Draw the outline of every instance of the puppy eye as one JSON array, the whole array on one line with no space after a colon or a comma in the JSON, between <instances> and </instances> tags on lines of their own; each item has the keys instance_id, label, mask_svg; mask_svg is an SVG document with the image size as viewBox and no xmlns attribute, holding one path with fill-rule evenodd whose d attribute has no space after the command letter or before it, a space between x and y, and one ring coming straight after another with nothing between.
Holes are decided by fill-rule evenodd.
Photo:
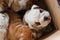
<instances>
[{"instance_id":1,"label":"puppy eye","mask_svg":"<svg viewBox=\"0 0 60 40\"><path fill-rule=\"evenodd\" d=\"M40 10L40 13L44 12L42 11L44 10Z\"/></svg>"},{"instance_id":2,"label":"puppy eye","mask_svg":"<svg viewBox=\"0 0 60 40\"><path fill-rule=\"evenodd\" d=\"M35 22L35 24L40 25L40 22Z\"/></svg>"}]
</instances>

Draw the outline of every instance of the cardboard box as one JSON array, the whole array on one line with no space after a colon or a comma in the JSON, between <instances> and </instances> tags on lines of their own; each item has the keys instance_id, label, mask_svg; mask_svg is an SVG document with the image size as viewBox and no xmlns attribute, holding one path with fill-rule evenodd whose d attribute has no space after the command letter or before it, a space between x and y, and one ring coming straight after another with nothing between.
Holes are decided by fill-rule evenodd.
<instances>
[{"instance_id":1,"label":"cardboard box","mask_svg":"<svg viewBox=\"0 0 60 40\"><path fill-rule=\"evenodd\" d=\"M60 30L57 30L57 31L53 33L53 34L48 37L44 39L41 40L60 40Z\"/></svg>"},{"instance_id":2,"label":"cardboard box","mask_svg":"<svg viewBox=\"0 0 60 40\"><path fill-rule=\"evenodd\" d=\"M60 9L59 11L57 0L45 0L46 3L49 9L49 10L51 13L54 23L55 24L56 28L60 29Z\"/></svg>"},{"instance_id":3,"label":"cardboard box","mask_svg":"<svg viewBox=\"0 0 60 40\"><path fill-rule=\"evenodd\" d=\"M53 20L55 27L59 30L57 30L51 34L46 37L45 35L46 38L40 40L60 40L60 8L59 10L57 0L45 0L46 6L47 4L48 9L50 12L53 19Z\"/></svg>"}]
</instances>

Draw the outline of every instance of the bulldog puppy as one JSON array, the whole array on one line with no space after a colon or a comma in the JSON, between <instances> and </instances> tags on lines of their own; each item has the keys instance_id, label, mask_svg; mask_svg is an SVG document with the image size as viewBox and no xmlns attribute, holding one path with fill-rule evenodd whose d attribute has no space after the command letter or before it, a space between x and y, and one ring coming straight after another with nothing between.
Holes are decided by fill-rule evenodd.
<instances>
[{"instance_id":1,"label":"bulldog puppy","mask_svg":"<svg viewBox=\"0 0 60 40\"><path fill-rule=\"evenodd\" d=\"M44 27L45 28L51 21L51 17L48 11L44 10L40 8L38 7L40 6L34 5L33 5L30 11L29 9L25 14L24 17L23 21L24 19L24 23L28 25L30 29L33 29L37 31L42 29L42 31ZM41 32L40 31L40 33L41 33Z\"/></svg>"},{"instance_id":2,"label":"bulldog puppy","mask_svg":"<svg viewBox=\"0 0 60 40\"><path fill-rule=\"evenodd\" d=\"M15 11L17 11L25 9L29 9L33 3L33 0L5 0L5 1L8 5L10 7Z\"/></svg>"},{"instance_id":3,"label":"bulldog puppy","mask_svg":"<svg viewBox=\"0 0 60 40\"><path fill-rule=\"evenodd\" d=\"M8 31L8 35L7 40L34 40L32 33L32 32L29 28L22 24L22 22L20 16L16 13L11 11L9 12L8 13L8 14L10 18L10 22Z\"/></svg>"},{"instance_id":4,"label":"bulldog puppy","mask_svg":"<svg viewBox=\"0 0 60 40\"><path fill-rule=\"evenodd\" d=\"M31 9L32 10L27 11L24 16L25 23L26 22L29 26L30 28L38 30L39 29L42 27L42 28L47 26L51 21L51 17L48 11L38 8L40 7L36 5L33 5Z\"/></svg>"},{"instance_id":5,"label":"bulldog puppy","mask_svg":"<svg viewBox=\"0 0 60 40\"><path fill-rule=\"evenodd\" d=\"M0 13L0 40L5 40L6 35L9 23L9 17L6 13L2 14L4 13Z\"/></svg>"}]
</instances>

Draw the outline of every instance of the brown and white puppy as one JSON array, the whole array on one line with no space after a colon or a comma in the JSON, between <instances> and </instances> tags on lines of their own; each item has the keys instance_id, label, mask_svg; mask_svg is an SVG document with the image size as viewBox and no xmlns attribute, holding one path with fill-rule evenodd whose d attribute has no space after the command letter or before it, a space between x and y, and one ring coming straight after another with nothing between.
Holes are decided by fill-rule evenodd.
<instances>
[{"instance_id":1,"label":"brown and white puppy","mask_svg":"<svg viewBox=\"0 0 60 40\"><path fill-rule=\"evenodd\" d=\"M9 23L9 17L6 13L2 14L4 13L0 13L0 40L5 40L6 36Z\"/></svg>"},{"instance_id":2,"label":"brown and white puppy","mask_svg":"<svg viewBox=\"0 0 60 40\"><path fill-rule=\"evenodd\" d=\"M40 6L34 5L33 5L31 9L32 10L29 10L25 13L24 18L25 22L28 24L31 29L36 29L37 30L41 28L39 27L46 27L51 21L51 17L48 11L44 10L40 8L38 7Z\"/></svg>"},{"instance_id":3,"label":"brown and white puppy","mask_svg":"<svg viewBox=\"0 0 60 40\"><path fill-rule=\"evenodd\" d=\"M23 19L26 24L28 24L29 28L32 29L37 30L35 31L41 30L45 30L42 28L45 28L51 21L51 17L48 11L44 10L40 8L38 7L40 6L34 5L33 5L31 9L32 10L29 10L25 13L24 18L25 19ZM42 32L38 32L40 33ZM41 34L39 34L39 35L40 35ZM36 34L36 36L37 36L37 35Z\"/></svg>"},{"instance_id":4,"label":"brown and white puppy","mask_svg":"<svg viewBox=\"0 0 60 40\"><path fill-rule=\"evenodd\" d=\"M34 40L33 36L32 35L32 31L28 28L26 26L22 25L22 23L21 19L19 15L15 13L10 11L9 13L8 11L8 14L10 18L10 22L8 32L8 40Z\"/></svg>"},{"instance_id":5,"label":"brown and white puppy","mask_svg":"<svg viewBox=\"0 0 60 40\"><path fill-rule=\"evenodd\" d=\"M33 0L5 0L5 1L8 5L10 7L15 11L17 11L25 9L29 9L33 3Z\"/></svg>"}]
</instances>

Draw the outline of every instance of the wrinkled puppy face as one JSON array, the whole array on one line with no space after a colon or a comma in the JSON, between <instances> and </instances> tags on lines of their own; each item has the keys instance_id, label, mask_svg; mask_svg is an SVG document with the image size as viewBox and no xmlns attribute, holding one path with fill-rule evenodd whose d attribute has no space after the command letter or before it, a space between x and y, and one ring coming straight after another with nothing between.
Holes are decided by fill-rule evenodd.
<instances>
[{"instance_id":1,"label":"wrinkled puppy face","mask_svg":"<svg viewBox=\"0 0 60 40\"><path fill-rule=\"evenodd\" d=\"M31 9L32 10L27 11L24 17L25 22L28 24L31 29L37 29L35 30L41 29L45 27L50 23L51 19L49 12L45 10L41 9L36 5L33 5Z\"/></svg>"},{"instance_id":2,"label":"wrinkled puppy face","mask_svg":"<svg viewBox=\"0 0 60 40\"><path fill-rule=\"evenodd\" d=\"M3 0L0 0L0 12L3 11Z\"/></svg>"},{"instance_id":3,"label":"wrinkled puppy face","mask_svg":"<svg viewBox=\"0 0 60 40\"><path fill-rule=\"evenodd\" d=\"M9 17L6 13L2 14L4 13L0 13L0 29L7 29L9 22Z\"/></svg>"}]
</instances>

